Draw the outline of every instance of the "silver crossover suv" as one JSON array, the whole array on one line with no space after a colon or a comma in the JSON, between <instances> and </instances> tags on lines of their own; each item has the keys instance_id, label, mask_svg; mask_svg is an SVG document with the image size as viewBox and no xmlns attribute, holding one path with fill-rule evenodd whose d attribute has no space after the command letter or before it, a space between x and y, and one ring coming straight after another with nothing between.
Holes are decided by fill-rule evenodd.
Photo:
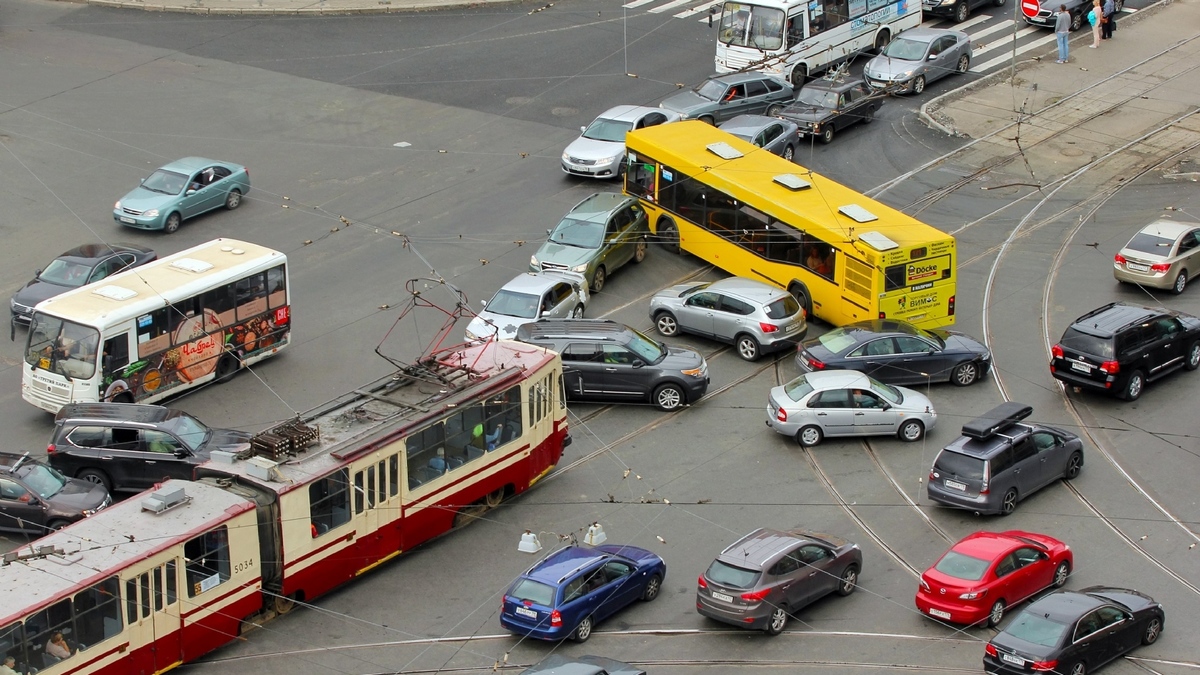
<instances>
[{"instance_id":1,"label":"silver crossover suv","mask_svg":"<svg viewBox=\"0 0 1200 675\"><path fill-rule=\"evenodd\" d=\"M804 310L790 293L773 286L750 279L735 277L713 282L696 282L673 286L659 292L651 298L649 314L660 334L670 337L682 332L692 333L735 345L740 357L751 362L765 352L787 349L804 338L807 328Z\"/></svg>"},{"instance_id":2,"label":"silver crossover suv","mask_svg":"<svg viewBox=\"0 0 1200 675\"><path fill-rule=\"evenodd\" d=\"M830 370L805 374L769 391L767 425L779 433L796 438L802 446L815 446L826 436L896 435L903 441L914 442L924 437L925 432L935 426L936 414L928 398L914 390L885 384L858 371Z\"/></svg>"}]
</instances>

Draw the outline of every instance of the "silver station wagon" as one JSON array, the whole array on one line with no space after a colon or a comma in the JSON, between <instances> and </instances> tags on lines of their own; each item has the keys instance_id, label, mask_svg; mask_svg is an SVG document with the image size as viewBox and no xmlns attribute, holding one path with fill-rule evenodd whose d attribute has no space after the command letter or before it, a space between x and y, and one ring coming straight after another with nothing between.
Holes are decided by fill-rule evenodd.
<instances>
[{"instance_id":1,"label":"silver station wagon","mask_svg":"<svg viewBox=\"0 0 1200 675\"><path fill-rule=\"evenodd\" d=\"M808 447L819 444L824 437L883 435L896 435L903 441L912 442L920 440L936 424L936 414L929 399L915 391L882 383L858 371L835 370L808 373L770 391L768 405L767 425L779 433L793 437L802 445Z\"/></svg>"},{"instance_id":2,"label":"silver station wagon","mask_svg":"<svg viewBox=\"0 0 1200 675\"><path fill-rule=\"evenodd\" d=\"M739 356L748 361L754 361L764 353L789 348L804 337L808 329L804 310L790 293L776 287L750 279L734 277L714 282L697 282L673 286L659 292L651 298L649 314L660 334L670 337L684 331L735 345Z\"/></svg>"}]
</instances>

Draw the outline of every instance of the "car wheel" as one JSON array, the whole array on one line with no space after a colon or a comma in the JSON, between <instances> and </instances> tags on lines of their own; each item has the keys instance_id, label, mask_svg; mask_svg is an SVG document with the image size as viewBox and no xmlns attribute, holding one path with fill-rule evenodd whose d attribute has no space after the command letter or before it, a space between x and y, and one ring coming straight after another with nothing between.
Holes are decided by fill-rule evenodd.
<instances>
[{"instance_id":1,"label":"car wheel","mask_svg":"<svg viewBox=\"0 0 1200 675\"><path fill-rule=\"evenodd\" d=\"M783 110L783 106L779 104L770 104L766 110L765 115L771 117L777 116Z\"/></svg>"},{"instance_id":2,"label":"car wheel","mask_svg":"<svg viewBox=\"0 0 1200 675\"><path fill-rule=\"evenodd\" d=\"M102 485L111 493L113 489L111 481L107 474L100 470L94 469L83 469L77 473L76 477L89 483Z\"/></svg>"},{"instance_id":3,"label":"car wheel","mask_svg":"<svg viewBox=\"0 0 1200 675\"><path fill-rule=\"evenodd\" d=\"M1184 365L1186 370L1196 370L1200 365L1200 342L1194 342L1187 348L1187 358Z\"/></svg>"},{"instance_id":4,"label":"car wheel","mask_svg":"<svg viewBox=\"0 0 1200 675\"><path fill-rule=\"evenodd\" d=\"M1171 289L1172 293L1177 295L1183 293L1188 281L1188 277L1186 271L1181 270L1174 283Z\"/></svg>"},{"instance_id":5,"label":"car wheel","mask_svg":"<svg viewBox=\"0 0 1200 675\"><path fill-rule=\"evenodd\" d=\"M1003 618L1005 613L1006 605L1004 600L1000 599L993 604L989 612L987 619L987 627L997 627Z\"/></svg>"},{"instance_id":6,"label":"car wheel","mask_svg":"<svg viewBox=\"0 0 1200 675\"><path fill-rule=\"evenodd\" d=\"M234 210L238 208L242 201L242 193L237 189L233 189L228 194L225 203L225 208L228 210Z\"/></svg>"},{"instance_id":7,"label":"car wheel","mask_svg":"<svg viewBox=\"0 0 1200 675\"><path fill-rule=\"evenodd\" d=\"M968 0L959 0L959 2L955 9L954 19L956 23L961 23L967 20L969 13L969 4Z\"/></svg>"},{"instance_id":8,"label":"car wheel","mask_svg":"<svg viewBox=\"0 0 1200 675\"><path fill-rule=\"evenodd\" d=\"M60 530L70 524L68 521L63 520L59 519L55 519L48 522L46 526L47 530L52 532Z\"/></svg>"},{"instance_id":9,"label":"car wheel","mask_svg":"<svg viewBox=\"0 0 1200 675\"><path fill-rule=\"evenodd\" d=\"M658 229L658 237L665 247L672 252L677 254L681 254L680 238L676 227L673 222L668 221L664 223L661 223Z\"/></svg>"},{"instance_id":10,"label":"car wheel","mask_svg":"<svg viewBox=\"0 0 1200 675\"><path fill-rule=\"evenodd\" d=\"M715 117L705 115L698 118L700 121L715 127Z\"/></svg>"},{"instance_id":11,"label":"car wheel","mask_svg":"<svg viewBox=\"0 0 1200 675\"><path fill-rule=\"evenodd\" d=\"M789 618L786 610L781 607L776 607L768 619L765 629L766 634L774 636L780 634L785 628Z\"/></svg>"},{"instance_id":12,"label":"car wheel","mask_svg":"<svg viewBox=\"0 0 1200 675\"><path fill-rule=\"evenodd\" d=\"M685 401L683 390L678 385L672 384L665 384L658 387L654 392L653 397L654 405L659 409L666 412L670 412L678 409L684 405Z\"/></svg>"},{"instance_id":13,"label":"car wheel","mask_svg":"<svg viewBox=\"0 0 1200 675\"><path fill-rule=\"evenodd\" d=\"M820 133L820 139L823 144L830 144L833 140L835 136L835 129L833 124L826 124Z\"/></svg>"},{"instance_id":14,"label":"car wheel","mask_svg":"<svg viewBox=\"0 0 1200 675\"><path fill-rule=\"evenodd\" d=\"M956 69L956 73L960 74L964 74L968 72L969 68L970 61L970 57L964 54L959 58Z\"/></svg>"},{"instance_id":15,"label":"car wheel","mask_svg":"<svg viewBox=\"0 0 1200 675\"><path fill-rule=\"evenodd\" d=\"M823 433L819 426L810 425L804 427L797 432L796 437L797 442L802 446L807 447L812 447L817 445L823 440Z\"/></svg>"},{"instance_id":16,"label":"car wheel","mask_svg":"<svg viewBox=\"0 0 1200 675\"><path fill-rule=\"evenodd\" d=\"M655 319L655 325L657 330L661 335L669 337L675 336L679 331L677 320L671 312L660 312Z\"/></svg>"},{"instance_id":17,"label":"car wheel","mask_svg":"<svg viewBox=\"0 0 1200 675\"><path fill-rule=\"evenodd\" d=\"M1082 26L1083 18L1083 13L1078 13L1073 15L1072 14L1069 30L1072 32L1077 31Z\"/></svg>"},{"instance_id":18,"label":"car wheel","mask_svg":"<svg viewBox=\"0 0 1200 675\"><path fill-rule=\"evenodd\" d=\"M924 426L919 420L907 420L901 426L898 433L899 438L903 441L908 442L915 442L920 440L924 435Z\"/></svg>"},{"instance_id":19,"label":"car wheel","mask_svg":"<svg viewBox=\"0 0 1200 675\"><path fill-rule=\"evenodd\" d=\"M579 319L583 318L584 314L584 306L581 304L576 306L572 312L571 318L575 319Z\"/></svg>"},{"instance_id":20,"label":"car wheel","mask_svg":"<svg viewBox=\"0 0 1200 675\"><path fill-rule=\"evenodd\" d=\"M916 79L913 81L912 90L913 95L920 95L924 91L926 83L926 79L924 75L918 75Z\"/></svg>"},{"instance_id":21,"label":"car wheel","mask_svg":"<svg viewBox=\"0 0 1200 675\"><path fill-rule=\"evenodd\" d=\"M594 293L599 293L604 287L606 280L606 272L604 266L598 266L591 282L591 291Z\"/></svg>"},{"instance_id":22,"label":"car wheel","mask_svg":"<svg viewBox=\"0 0 1200 675\"><path fill-rule=\"evenodd\" d=\"M789 161L793 161L794 157L795 151L793 146L789 144L786 146L782 156L785 160Z\"/></svg>"},{"instance_id":23,"label":"car wheel","mask_svg":"<svg viewBox=\"0 0 1200 675\"><path fill-rule=\"evenodd\" d=\"M858 572L856 565L849 565L843 572L840 578L839 584L836 591L839 596L848 596L853 593L857 585Z\"/></svg>"},{"instance_id":24,"label":"car wheel","mask_svg":"<svg viewBox=\"0 0 1200 675\"><path fill-rule=\"evenodd\" d=\"M1018 493L1015 488L1011 488L1002 496L1001 509L1001 515L1007 516L1015 511L1018 501Z\"/></svg>"},{"instance_id":25,"label":"car wheel","mask_svg":"<svg viewBox=\"0 0 1200 675\"><path fill-rule=\"evenodd\" d=\"M1130 376L1125 387L1121 393L1121 398L1128 401L1133 401L1139 398L1144 388L1144 376L1140 370L1135 370Z\"/></svg>"},{"instance_id":26,"label":"car wheel","mask_svg":"<svg viewBox=\"0 0 1200 675\"><path fill-rule=\"evenodd\" d=\"M641 597L642 600L647 602L655 600L658 596L661 589L661 585L662 579L660 575L656 574L649 579Z\"/></svg>"},{"instance_id":27,"label":"car wheel","mask_svg":"<svg viewBox=\"0 0 1200 675\"><path fill-rule=\"evenodd\" d=\"M956 386L969 386L977 381L979 369L974 361L965 363L959 365L953 370L951 380Z\"/></svg>"},{"instance_id":28,"label":"car wheel","mask_svg":"<svg viewBox=\"0 0 1200 675\"><path fill-rule=\"evenodd\" d=\"M591 616L587 616L580 622L572 633L570 637L574 642L582 643L586 641L592 633L593 625L593 620Z\"/></svg>"},{"instance_id":29,"label":"car wheel","mask_svg":"<svg viewBox=\"0 0 1200 675\"><path fill-rule=\"evenodd\" d=\"M1070 671L1070 675L1086 675L1086 665L1082 662L1077 662L1071 667Z\"/></svg>"},{"instance_id":30,"label":"car wheel","mask_svg":"<svg viewBox=\"0 0 1200 675\"><path fill-rule=\"evenodd\" d=\"M1064 473L1064 478L1068 480L1076 478L1080 473L1083 462L1082 453L1077 451L1071 455L1068 461L1067 467Z\"/></svg>"},{"instance_id":31,"label":"car wheel","mask_svg":"<svg viewBox=\"0 0 1200 675\"><path fill-rule=\"evenodd\" d=\"M240 363L234 356L227 354L219 359L216 368L216 382L223 383L229 381L238 372Z\"/></svg>"},{"instance_id":32,"label":"car wheel","mask_svg":"<svg viewBox=\"0 0 1200 675\"><path fill-rule=\"evenodd\" d=\"M1066 561L1062 561L1055 570L1052 583L1054 588L1060 588L1064 586L1068 579L1070 574L1070 564Z\"/></svg>"},{"instance_id":33,"label":"car wheel","mask_svg":"<svg viewBox=\"0 0 1200 675\"><path fill-rule=\"evenodd\" d=\"M809 77L808 67L802 64L796 66L791 72L789 79L793 87L798 90L800 88L808 81Z\"/></svg>"},{"instance_id":34,"label":"car wheel","mask_svg":"<svg viewBox=\"0 0 1200 675\"><path fill-rule=\"evenodd\" d=\"M635 246L634 255L632 259L635 264L639 264L644 261L647 251L647 246L645 240L639 240Z\"/></svg>"},{"instance_id":35,"label":"car wheel","mask_svg":"<svg viewBox=\"0 0 1200 675\"><path fill-rule=\"evenodd\" d=\"M750 361L754 361L759 358L761 349L757 340L753 337L749 335L741 335L736 338L736 347L738 354L743 360Z\"/></svg>"},{"instance_id":36,"label":"car wheel","mask_svg":"<svg viewBox=\"0 0 1200 675\"><path fill-rule=\"evenodd\" d=\"M1162 621L1157 617L1152 617L1148 623L1142 638L1142 645L1151 645L1155 643L1159 637L1162 631Z\"/></svg>"},{"instance_id":37,"label":"car wheel","mask_svg":"<svg viewBox=\"0 0 1200 675\"><path fill-rule=\"evenodd\" d=\"M177 213L171 213L166 220L164 226L164 232L170 234L178 230L181 220L180 214L176 212Z\"/></svg>"},{"instance_id":38,"label":"car wheel","mask_svg":"<svg viewBox=\"0 0 1200 675\"><path fill-rule=\"evenodd\" d=\"M861 119L862 124L869 124L874 120L875 109L873 105L869 105L866 110Z\"/></svg>"}]
</instances>

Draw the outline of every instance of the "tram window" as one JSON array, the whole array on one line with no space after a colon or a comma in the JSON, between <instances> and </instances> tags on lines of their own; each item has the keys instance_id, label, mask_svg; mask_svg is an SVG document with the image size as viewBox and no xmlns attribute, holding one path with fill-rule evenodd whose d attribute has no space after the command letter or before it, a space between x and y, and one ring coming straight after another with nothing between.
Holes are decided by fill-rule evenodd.
<instances>
[{"instance_id":1,"label":"tram window","mask_svg":"<svg viewBox=\"0 0 1200 675\"><path fill-rule=\"evenodd\" d=\"M367 508L374 508L378 500L376 472L374 466L369 466L366 471L366 490Z\"/></svg>"},{"instance_id":2,"label":"tram window","mask_svg":"<svg viewBox=\"0 0 1200 675\"><path fill-rule=\"evenodd\" d=\"M153 585L154 607L155 612L162 611L164 604L164 594L162 574L162 567L160 566L153 569Z\"/></svg>"},{"instance_id":3,"label":"tram window","mask_svg":"<svg viewBox=\"0 0 1200 675\"><path fill-rule=\"evenodd\" d=\"M115 577L111 577L75 595L74 602L75 625L78 633L79 648L84 649L121 633L121 623L119 599L119 580Z\"/></svg>"},{"instance_id":4,"label":"tram window","mask_svg":"<svg viewBox=\"0 0 1200 675\"><path fill-rule=\"evenodd\" d=\"M177 589L176 564L173 559L166 564L166 604L169 606L174 604L177 599Z\"/></svg>"},{"instance_id":5,"label":"tram window","mask_svg":"<svg viewBox=\"0 0 1200 675\"><path fill-rule=\"evenodd\" d=\"M394 497L398 494L399 486L399 457L397 453L389 457L388 465L389 495Z\"/></svg>"},{"instance_id":6,"label":"tram window","mask_svg":"<svg viewBox=\"0 0 1200 675\"><path fill-rule=\"evenodd\" d=\"M385 461L382 460L378 462L378 501L382 502L387 500L387 480L386 465Z\"/></svg>"},{"instance_id":7,"label":"tram window","mask_svg":"<svg viewBox=\"0 0 1200 675\"><path fill-rule=\"evenodd\" d=\"M16 662L16 672L28 672L28 658L25 653L25 645L23 628L22 624L17 622L0 629L0 655L12 656Z\"/></svg>"},{"instance_id":8,"label":"tram window","mask_svg":"<svg viewBox=\"0 0 1200 675\"><path fill-rule=\"evenodd\" d=\"M422 430L412 433L406 440L407 469L411 487L437 478L446 472L448 465L445 456L445 427L440 421Z\"/></svg>"},{"instance_id":9,"label":"tram window","mask_svg":"<svg viewBox=\"0 0 1200 675\"><path fill-rule=\"evenodd\" d=\"M314 537L319 536L350 521L348 469L342 469L314 482L309 489L311 527Z\"/></svg>"},{"instance_id":10,"label":"tram window","mask_svg":"<svg viewBox=\"0 0 1200 675\"><path fill-rule=\"evenodd\" d=\"M150 579L150 574L147 572L139 576L139 581L141 616L143 618L149 617L151 609L150 598L151 594Z\"/></svg>"},{"instance_id":11,"label":"tram window","mask_svg":"<svg viewBox=\"0 0 1200 675\"><path fill-rule=\"evenodd\" d=\"M185 543L184 549L189 597L194 597L211 589L228 580L230 576L230 563L228 537L228 529L225 525L198 536Z\"/></svg>"},{"instance_id":12,"label":"tram window","mask_svg":"<svg viewBox=\"0 0 1200 675\"><path fill-rule=\"evenodd\" d=\"M356 515L362 513L364 509L364 480L363 471L355 472L354 481L354 511Z\"/></svg>"},{"instance_id":13,"label":"tram window","mask_svg":"<svg viewBox=\"0 0 1200 675\"><path fill-rule=\"evenodd\" d=\"M79 646L73 630L72 621L71 601L68 597L27 618L24 625L30 665L35 668L45 668L61 660L45 652L46 645L56 633L62 633L70 649L73 653Z\"/></svg>"},{"instance_id":14,"label":"tram window","mask_svg":"<svg viewBox=\"0 0 1200 675\"><path fill-rule=\"evenodd\" d=\"M137 622L137 588L136 579L131 579L126 581L126 588L125 592L126 602L126 622L131 625Z\"/></svg>"}]
</instances>

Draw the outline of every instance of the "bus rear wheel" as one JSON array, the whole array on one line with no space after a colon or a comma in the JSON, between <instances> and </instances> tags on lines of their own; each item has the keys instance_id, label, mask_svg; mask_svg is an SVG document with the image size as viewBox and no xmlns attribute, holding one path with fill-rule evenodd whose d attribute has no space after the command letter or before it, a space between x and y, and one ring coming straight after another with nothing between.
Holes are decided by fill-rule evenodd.
<instances>
[{"instance_id":1,"label":"bus rear wheel","mask_svg":"<svg viewBox=\"0 0 1200 675\"><path fill-rule=\"evenodd\" d=\"M886 30L881 30L876 37L874 45L874 50L877 54L882 52L885 47L890 43L891 37L890 31Z\"/></svg>"},{"instance_id":2,"label":"bus rear wheel","mask_svg":"<svg viewBox=\"0 0 1200 675\"><path fill-rule=\"evenodd\" d=\"M227 354L219 358L216 369L216 382L223 383L228 381L240 370L240 365L236 357Z\"/></svg>"},{"instance_id":3,"label":"bus rear wheel","mask_svg":"<svg viewBox=\"0 0 1200 675\"><path fill-rule=\"evenodd\" d=\"M658 237L667 250L677 254L681 254L680 240L677 228L673 222L665 221L658 226Z\"/></svg>"},{"instance_id":4,"label":"bus rear wheel","mask_svg":"<svg viewBox=\"0 0 1200 675\"><path fill-rule=\"evenodd\" d=\"M803 286L798 283L794 283L787 289L793 296L804 311L806 320L811 322L812 318L812 312L811 301L807 291Z\"/></svg>"},{"instance_id":5,"label":"bus rear wheel","mask_svg":"<svg viewBox=\"0 0 1200 675\"><path fill-rule=\"evenodd\" d=\"M795 89L798 89L808 82L809 78L809 72L807 66L803 64L798 65L791 71L790 78L791 83Z\"/></svg>"}]
</instances>

